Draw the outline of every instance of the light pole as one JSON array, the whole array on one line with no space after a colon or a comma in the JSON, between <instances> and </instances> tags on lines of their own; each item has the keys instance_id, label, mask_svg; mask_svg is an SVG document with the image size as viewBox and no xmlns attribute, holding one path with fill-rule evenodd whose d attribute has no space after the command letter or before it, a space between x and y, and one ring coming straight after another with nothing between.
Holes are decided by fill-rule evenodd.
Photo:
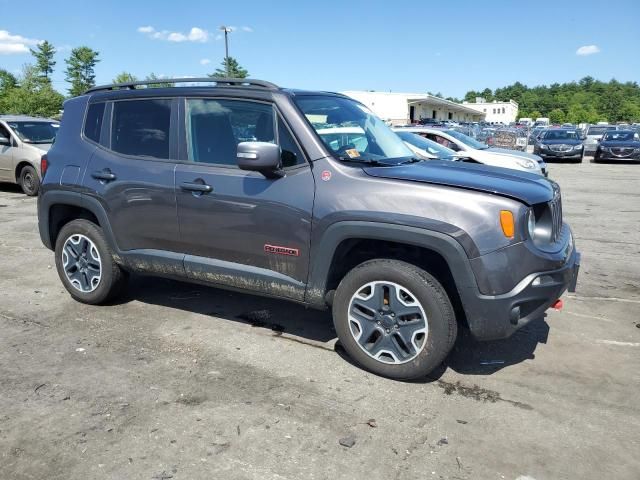
<instances>
[{"instance_id":1,"label":"light pole","mask_svg":"<svg viewBox=\"0 0 640 480\"><path fill-rule=\"evenodd\" d=\"M224 32L225 48L225 68L226 76L228 77L230 76L229 67L229 60L228 39L228 35L232 30L233 29L224 25L220 27L220 30Z\"/></svg>"}]
</instances>

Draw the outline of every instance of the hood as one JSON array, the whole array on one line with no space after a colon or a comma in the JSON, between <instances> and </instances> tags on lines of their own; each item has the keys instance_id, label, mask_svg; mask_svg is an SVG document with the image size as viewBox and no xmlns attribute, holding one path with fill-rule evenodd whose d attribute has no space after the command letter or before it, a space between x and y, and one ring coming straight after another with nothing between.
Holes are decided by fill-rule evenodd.
<instances>
[{"instance_id":1,"label":"hood","mask_svg":"<svg viewBox=\"0 0 640 480\"><path fill-rule=\"evenodd\" d=\"M484 192L504 196L518 200L529 205L546 202L552 199L554 194L554 183L540 175L503 168L477 164L434 160L411 164L385 167L363 167L364 172L373 177L403 180L455 187Z\"/></svg>"},{"instance_id":2,"label":"hood","mask_svg":"<svg viewBox=\"0 0 640 480\"><path fill-rule=\"evenodd\" d=\"M601 141L599 146L608 148L612 147L617 148L621 147L640 148L640 141L635 140L627 141L622 141L609 140L605 141Z\"/></svg>"},{"instance_id":3,"label":"hood","mask_svg":"<svg viewBox=\"0 0 640 480\"><path fill-rule=\"evenodd\" d=\"M23 144L26 145L30 147L41 151L44 153L48 152L51 147L52 147L52 143L40 144L27 143Z\"/></svg>"},{"instance_id":4,"label":"hood","mask_svg":"<svg viewBox=\"0 0 640 480\"><path fill-rule=\"evenodd\" d=\"M524 158L535 161L539 163L542 162L542 158L536 155L526 152L495 147L491 147L482 151L489 152L495 154L509 156L513 157Z\"/></svg>"},{"instance_id":5,"label":"hood","mask_svg":"<svg viewBox=\"0 0 640 480\"><path fill-rule=\"evenodd\" d=\"M541 145L542 144L549 145L578 145L582 143L582 141L578 139L554 139L546 140L548 139L544 139L540 140Z\"/></svg>"}]
</instances>

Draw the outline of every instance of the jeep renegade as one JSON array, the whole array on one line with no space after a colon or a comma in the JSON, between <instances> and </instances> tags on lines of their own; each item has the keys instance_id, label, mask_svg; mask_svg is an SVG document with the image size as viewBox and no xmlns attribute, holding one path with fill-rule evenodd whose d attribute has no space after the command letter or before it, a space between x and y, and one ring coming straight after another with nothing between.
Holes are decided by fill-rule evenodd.
<instances>
[{"instance_id":1,"label":"jeep renegade","mask_svg":"<svg viewBox=\"0 0 640 480\"><path fill-rule=\"evenodd\" d=\"M157 88L144 82L97 87L65 103L62 124L53 148L42 159L43 180L38 201L39 229L43 245L53 250L60 279L72 297L87 304L102 304L123 289L128 272L139 272L280 298L320 309L331 308L338 338L350 356L361 366L377 374L403 379L425 376L446 358L462 325L478 339L502 339L541 315L568 289L574 291L580 261L569 226L563 222L559 185L538 175L482 165L442 161L420 161L388 127L359 102L339 94L282 89L265 81L241 79L182 79L192 85Z\"/></svg>"}]
</instances>

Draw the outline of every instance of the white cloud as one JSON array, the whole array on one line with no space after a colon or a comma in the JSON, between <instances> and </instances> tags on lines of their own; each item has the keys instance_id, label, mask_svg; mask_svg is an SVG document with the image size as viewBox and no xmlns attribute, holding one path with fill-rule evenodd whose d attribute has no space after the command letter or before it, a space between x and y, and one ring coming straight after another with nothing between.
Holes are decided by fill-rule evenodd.
<instances>
[{"instance_id":1,"label":"white cloud","mask_svg":"<svg viewBox=\"0 0 640 480\"><path fill-rule=\"evenodd\" d=\"M137 29L138 32L147 35L149 38L157 40L164 40L177 43L184 42L198 42L203 43L209 41L210 33L206 30L197 27L192 27L188 33L177 32L173 32L166 30L159 31L151 26L142 26Z\"/></svg>"},{"instance_id":2,"label":"white cloud","mask_svg":"<svg viewBox=\"0 0 640 480\"><path fill-rule=\"evenodd\" d=\"M206 58L202 59L201 59L199 63L202 65L207 65L211 63L211 60Z\"/></svg>"},{"instance_id":3,"label":"white cloud","mask_svg":"<svg viewBox=\"0 0 640 480\"><path fill-rule=\"evenodd\" d=\"M251 27L247 26L243 26L242 29L245 32L249 32L249 33L253 32L253 29Z\"/></svg>"},{"instance_id":4,"label":"white cloud","mask_svg":"<svg viewBox=\"0 0 640 480\"><path fill-rule=\"evenodd\" d=\"M9 32L5 30L0 30L0 54L21 54L29 52L29 47L34 46L42 42L42 40L28 38L18 35L13 35Z\"/></svg>"},{"instance_id":5,"label":"white cloud","mask_svg":"<svg viewBox=\"0 0 640 480\"><path fill-rule=\"evenodd\" d=\"M586 56L598 53L600 52L600 48L598 46L594 45L585 45L577 49L576 54L580 56Z\"/></svg>"},{"instance_id":6,"label":"white cloud","mask_svg":"<svg viewBox=\"0 0 640 480\"><path fill-rule=\"evenodd\" d=\"M222 34L218 34L217 36L216 34L215 40L218 41L222 40L223 39L223 35Z\"/></svg>"}]
</instances>

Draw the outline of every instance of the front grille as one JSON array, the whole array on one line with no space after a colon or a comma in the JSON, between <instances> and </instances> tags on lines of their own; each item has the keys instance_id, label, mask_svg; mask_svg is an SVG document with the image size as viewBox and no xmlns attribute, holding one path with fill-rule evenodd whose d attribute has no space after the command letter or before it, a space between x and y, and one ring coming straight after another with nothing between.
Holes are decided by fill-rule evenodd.
<instances>
[{"instance_id":1,"label":"front grille","mask_svg":"<svg viewBox=\"0 0 640 480\"><path fill-rule=\"evenodd\" d=\"M562 144L559 144L555 145L550 145L550 150L558 152L566 152L572 149L571 145Z\"/></svg>"},{"instance_id":2,"label":"front grille","mask_svg":"<svg viewBox=\"0 0 640 480\"><path fill-rule=\"evenodd\" d=\"M552 224L551 241L555 243L558 239L561 233L563 223L562 214L562 205L561 196L559 192L557 192L554 197L549 203L549 207L551 212Z\"/></svg>"},{"instance_id":3,"label":"front grille","mask_svg":"<svg viewBox=\"0 0 640 480\"><path fill-rule=\"evenodd\" d=\"M611 152L615 155L620 157L624 157L629 156L633 153L634 149L635 148L631 148L619 147L620 148L613 147L615 148L611 148Z\"/></svg>"}]
</instances>

